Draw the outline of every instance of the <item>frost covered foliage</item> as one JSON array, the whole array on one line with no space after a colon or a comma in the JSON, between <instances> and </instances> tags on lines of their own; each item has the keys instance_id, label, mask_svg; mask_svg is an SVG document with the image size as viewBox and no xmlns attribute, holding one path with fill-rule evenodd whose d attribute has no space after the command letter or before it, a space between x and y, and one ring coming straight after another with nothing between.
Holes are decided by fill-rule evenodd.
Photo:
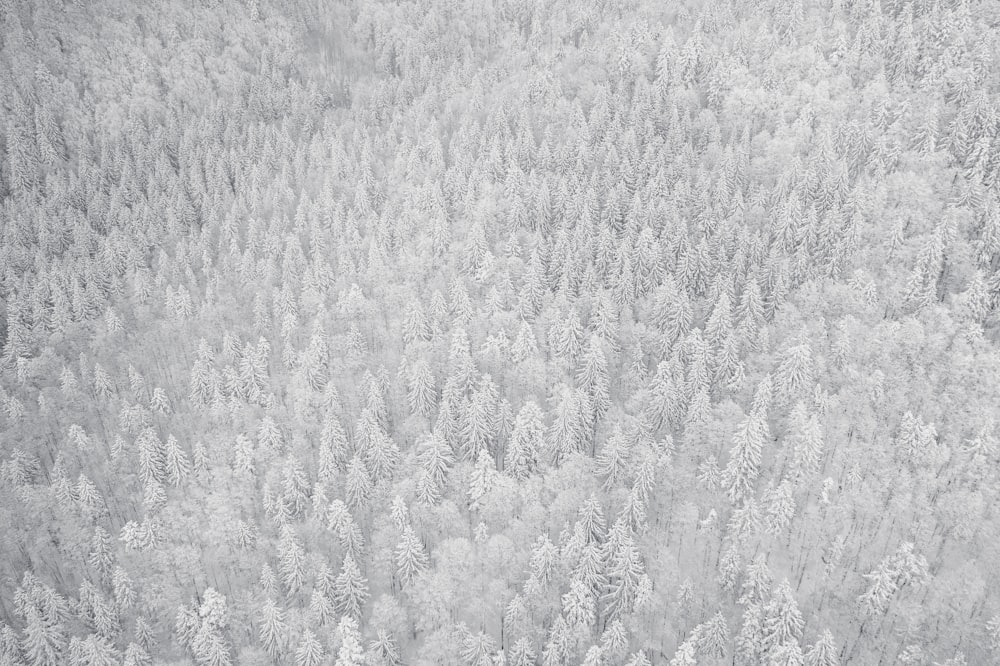
<instances>
[{"instance_id":1,"label":"frost covered foliage","mask_svg":"<svg viewBox=\"0 0 1000 666\"><path fill-rule=\"evenodd\" d=\"M150 0L0 0L0 615L0 665L654 665L986 664L1000 661L997 388L1000 384L999 6L988 0L537 1L523 0Z\"/></svg>"}]
</instances>

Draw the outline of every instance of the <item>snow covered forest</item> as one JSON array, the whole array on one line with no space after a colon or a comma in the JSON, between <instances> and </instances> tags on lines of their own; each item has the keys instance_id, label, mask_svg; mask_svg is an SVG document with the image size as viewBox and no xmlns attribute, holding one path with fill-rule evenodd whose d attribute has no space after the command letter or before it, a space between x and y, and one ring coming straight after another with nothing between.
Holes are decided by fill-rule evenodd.
<instances>
[{"instance_id":1,"label":"snow covered forest","mask_svg":"<svg viewBox=\"0 0 1000 666\"><path fill-rule=\"evenodd\" d=\"M970 666L1000 662L1000 1L979 0L0 0L0 666L500 666L804 666L869 665Z\"/></svg>"}]
</instances>

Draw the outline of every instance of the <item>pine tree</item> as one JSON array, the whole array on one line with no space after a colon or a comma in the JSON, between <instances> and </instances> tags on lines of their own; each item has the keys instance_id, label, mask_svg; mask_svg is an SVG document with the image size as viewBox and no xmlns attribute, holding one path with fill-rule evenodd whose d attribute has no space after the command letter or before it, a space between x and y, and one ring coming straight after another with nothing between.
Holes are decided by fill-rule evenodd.
<instances>
[{"instance_id":1,"label":"pine tree","mask_svg":"<svg viewBox=\"0 0 1000 666\"><path fill-rule=\"evenodd\" d=\"M712 659L721 659L726 656L728 640L728 627L722 612L718 612L703 625L697 640L697 650L699 654L704 655Z\"/></svg>"},{"instance_id":2,"label":"pine tree","mask_svg":"<svg viewBox=\"0 0 1000 666\"><path fill-rule=\"evenodd\" d=\"M614 431L600 451L596 459L596 473L605 478L603 488L607 490L622 482L627 472L631 467L631 448L629 440L622 431L620 424L616 424Z\"/></svg>"},{"instance_id":3,"label":"pine tree","mask_svg":"<svg viewBox=\"0 0 1000 666\"><path fill-rule=\"evenodd\" d=\"M552 424L548 429L546 433L547 440L553 464L558 465L567 457L573 453L580 452L586 436L586 395L580 390L561 385L555 392L557 402Z\"/></svg>"},{"instance_id":4,"label":"pine tree","mask_svg":"<svg viewBox=\"0 0 1000 666\"><path fill-rule=\"evenodd\" d=\"M164 390L160 387L155 387L150 400L150 407L157 412L165 415L171 412L169 401Z\"/></svg>"},{"instance_id":5,"label":"pine tree","mask_svg":"<svg viewBox=\"0 0 1000 666\"><path fill-rule=\"evenodd\" d=\"M126 572L122 567L118 566L114 570L112 578L112 584L114 593L115 601L120 611L122 611L132 608L135 603L137 596L131 580Z\"/></svg>"},{"instance_id":6,"label":"pine tree","mask_svg":"<svg viewBox=\"0 0 1000 666\"><path fill-rule=\"evenodd\" d=\"M336 634L341 638L335 666L365 666L365 657L361 643L361 637L356 620L350 616L346 615L340 619Z\"/></svg>"},{"instance_id":7,"label":"pine tree","mask_svg":"<svg viewBox=\"0 0 1000 666\"><path fill-rule=\"evenodd\" d=\"M766 419L768 410L770 407L773 396L773 383L771 375L767 374L761 380L755 390L752 404L751 413Z\"/></svg>"},{"instance_id":8,"label":"pine tree","mask_svg":"<svg viewBox=\"0 0 1000 666\"><path fill-rule=\"evenodd\" d=\"M310 622L313 626L321 627L327 624L334 616L334 610L332 602L322 590L314 588L310 594L310 600L308 610L308 614Z\"/></svg>"},{"instance_id":9,"label":"pine tree","mask_svg":"<svg viewBox=\"0 0 1000 666\"><path fill-rule=\"evenodd\" d=\"M607 559L608 563L608 581L605 599L608 616L612 618L619 618L631 612L644 568L641 557L632 537L625 533L617 545L609 541L611 548Z\"/></svg>"},{"instance_id":10,"label":"pine tree","mask_svg":"<svg viewBox=\"0 0 1000 666\"><path fill-rule=\"evenodd\" d=\"M601 637L601 642L600 646L602 654L605 658L614 663L619 663L624 660L625 655L629 640L627 631L623 619L619 618L611 621L605 629Z\"/></svg>"},{"instance_id":11,"label":"pine tree","mask_svg":"<svg viewBox=\"0 0 1000 666\"><path fill-rule=\"evenodd\" d=\"M489 492L492 488L494 476L496 472L495 466L492 458L487 451L481 450L477 459L471 475L469 490L469 496L472 507L477 508L482 497Z\"/></svg>"},{"instance_id":12,"label":"pine tree","mask_svg":"<svg viewBox=\"0 0 1000 666\"><path fill-rule=\"evenodd\" d=\"M211 402L212 396L212 377L209 371L208 364L198 358L191 367L191 397L200 404L207 405Z\"/></svg>"},{"instance_id":13,"label":"pine tree","mask_svg":"<svg viewBox=\"0 0 1000 666\"><path fill-rule=\"evenodd\" d=\"M342 548L353 555L359 555L364 541L361 531L345 504L339 500L335 500L330 503L327 511L328 517L328 528L334 531Z\"/></svg>"},{"instance_id":14,"label":"pine tree","mask_svg":"<svg viewBox=\"0 0 1000 666\"><path fill-rule=\"evenodd\" d=\"M748 566L742 587L742 591L739 604L762 604L769 593L773 579L763 554L758 554Z\"/></svg>"},{"instance_id":15,"label":"pine tree","mask_svg":"<svg viewBox=\"0 0 1000 666\"><path fill-rule=\"evenodd\" d=\"M569 591L562 596L562 606L563 612L569 626L590 628L596 620L596 608L595 601L590 589L583 581L575 579L571 581Z\"/></svg>"},{"instance_id":16,"label":"pine tree","mask_svg":"<svg viewBox=\"0 0 1000 666\"><path fill-rule=\"evenodd\" d=\"M204 479L209 475L210 463L208 453L203 443L199 441L194 444L192 455L193 457L193 470L199 479Z\"/></svg>"},{"instance_id":17,"label":"pine tree","mask_svg":"<svg viewBox=\"0 0 1000 666\"><path fill-rule=\"evenodd\" d=\"M256 456L252 441L243 434L238 434L233 445L234 466L237 471L253 476L256 468Z\"/></svg>"},{"instance_id":18,"label":"pine tree","mask_svg":"<svg viewBox=\"0 0 1000 666\"><path fill-rule=\"evenodd\" d=\"M16 632L8 625L4 623L0 623L0 662L6 666L12 666L15 664L22 663L21 647Z\"/></svg>"},{"instance_id":19,"label":"pine tree","mask_svg":"<svg viewBox=\"0 0 1000 666\"><path fill-rule=\"evenodd\" d=\"M594 595L605 593L608 583L608 579L604 572L607 558L602 547L596 543L588 543L581 550L579 559L571 574L586 584Z\"/></svg>"},{"instance_id":20,"label":"pine tree","mask_svg":"<svg viewBox=\"0 0 1000 666\"><path fill-rule=\"evenodd\" d=\"M766 424L761 417L754 413L742 421L733 437L733 445L724 474L730 500L737 504L751 494L759 471L763 444L766 438Z\"/></svg>"},{"instance_id":21,"label":"pine tree","mask_svg":"<svg viewBox=\"0 0 1000 666\"><path fill-rule=\"evenodd\" d=\"M705 327L706 340L711 347L716 350L721 349L724 343L733 331L732 316L732 309L729 295L727 291L722 291L715 304Z\"/></svg>"},{"instance_id":22,"label":"pine tree","mask_svg":"<svg viewBox=\"0 0 1000 666\"><path fill-rule=\"evenodd\" d=\"M813 645L804 655L804 662L805 666L839 666L840 662L832 633L828 630L824 630L817 641Z\"/></svg>"},{"instance_id":23,"label":"pine tree","mask_svg":"<svg viewBox=\"0 0 1000 666\"><path fill-rule=\"evenodd\" d=\"M698 467L697 481L704 487L710 490L716 490L721 486L723 478L722 473L718 466L718 462L714 455L709 455Z\"/></svg>"},{"instance_id":24,"label":"pine tree","mask_svg":"<svg viewBox=\"0 0 1000 666\"><path fill-rule=\"evenodd\" d=\"M322 645L311 630L305 629L301 638L299 646L295 653L295 662L296 666L318 666L325 660L325 652Z\"/></svg>"},{"instance_id":25,"label":"pine tree","mask_svg":"<svg viewBox=\"0 0 1000 666\"><path fill-rule=\"evenodd\" d=\"M56 666L62 662L62 657L66 644L66 639L61 624L43 616L35 607L28 607L25 614L25 623L21 647L25 656L33 666Z\"/></svg>"},{"instance_id":26,"label":"pine tree","mask_svg":"<svg viewBox=\"0 0 1000 666\"><path fill-rule=\"evenodd\" d=\"M486 391L477 391L467 404L464 413L464 418L460 430L463 458L468 459L476 459L479 451L488 449L494 435L495 425L495 401Z\"/></svg>"},{"instance_id":27,"label":"pine tree","mask_svg":"<svg viewBox=\"0 0 1000 666\"><path fill-rule=\"evenodd\" d=\"M325 388L329 375L329 365L330 361L329 344L325 331L321 327L320 320L317 318L309 343L302 360L302 368L307 382L310 388L315 391L321 391Z\"/></svg>"},{"instance_id":28,"label":"pine tree","mask_svg":"<svg viewBox=\"0 0 1000 666\"><path fill-rule=\"evenodd\" d=\"M279 456L284 446L284 439L280 428L271 416L265 415L258 426L257 436L260 447L264 450Z\"/></svg>"},{"instance_id":29,"label":"pine tree","mask_svg":"<svg viewBox=\"0 0 1000 666\"><path fill-rule=\"evenodd\" d=\"M416 341L426 340L430 340L431 336L431 328L419 300L415 298L410 303L404 316L403 325L403 336L404 342L408 345L412 344Z\"/></svg>"},{"instance_id":30,"label":"pine tree","mask_svg":"<svg viewBox=\"0 0 1000 666\"><path fill-rule=\"evenodd\" d=\"M606 537L606 523L600 503L596 496L591 495L585 502L578 512L579 518L579 523L582 528L586 543L594 543L598 545L603 544Z\"/></svg>"},{"instance_id":31,"label":"pine tree","mask_svg":"<svg viewBox=\"0 0 1000 666\"><path fill-rule=\"evenodd\" d=\"M144 617L141 615L135 618L135 624L134 633L136 640L145 650L150 651L156 646L156 642L153 633L152 629Z\"/></svg>"},{"instance_id":32,"label":"pine tree","mask_svg":"<svg viewBox=\"0 0 1000 666\"><path fill-rule=\"evenodd\" d=\"M568 656L569 646L569 632L564 619L562 615L558 615L549 632L549 636L542 653L542 666L556 666L563 663Z\"/></svg>"},{"instance_id":33,"label":"pine tree","mask_svg":"<svg viewBox=\"0 0 1000 666\"><path fill-rule=\"evenodd\" d=\"M140 478L145 486L153 480L161 484L167 476L166 467L166 458L163 445L153 428L145 428L140 434L136 442L139 453L139 468Z\"/></svg>"},{"instance_id":34,"label":"pine tree","mask_svg":"<svg viewBox=\"0 0 1000 666\"><path fill-rule=\"evenodd\" d=\"M790 443L792 448L792 461L790 471L792 478L798 481L809 478L819 472L823 446L821 425L815 414L808 414L805 404L799 401L793 409L789 418L792 434Z\"/></svg>"},{"instance_id":35,"label":"pine tree","mask_svg":"<svg viewBox=\"0 0 1000 666\"><path fill-rule=\"evenodd\" d=\"M795 502L792 492L791 482L784 480L775 488L770 487L764 492L763 500L765 507L766 532L773 535L780 535L791 522L795 511Z\"/></svg>"},{"instance_id":36,"label":"pine tree","mask_svg":"<svg viewBox=\"0 0 1000 666\"><path fill-rule=\"evenodd\" d=\"M581 662L581 666L600 666L604 661L604 657L603 652L600 647L595 645L590 647L585 654L583 661Z\"/></svg>"},{"instance_id":37,"label":"pine tree","mask_svg":"<svg viewBox=\"0 0 1000 666\"><path fill-rule=\"evenodd\" d=\"M185 480L190 473L191 467L186 454L180 446L176 439L172 435L167 438L164 454L166 473L166 479L172 486L177 487Z\"/></svg>"},{"instance_id":38,"label":"pine tree","mask_svg":"<svg viewBox=\"0 0 1000 666\"><path fill-rule=\"evenodd\" d=\"M775 378L775 383L778 393L784 401L794 398L804 388L812 385L813 367L812 353L809 344L804 342L789 348L781 354L779 363Z\"/></svg>"},{"instance_id":39,"label":"pine tree","mask_svg":"<svg viewBox=\"0 0 1000 666\"><path fill-rule=\"evenodd\" d=\"M273 599L266 598L260 611L258 630L258 639L263 647L272 658L278 658L284 651L288 635L288 627L285 621L284 613L281 608L277 606Z\"/></svg>"},{"instance_id":40,"label":"pine tree","mask_svg":"<svg viewBox=\"0 0 1000 666\"><path fill-rule=\"evenodd\" d=\"M697 631L698 627L679 647L670 661L668 666L698 666L696 646L699 637Z\"/></svg>"},{"instance_id":41,"label":"pine tree","mask_svg":"<svg viewBox=\"0 0 1000 666\"><path fill-rule=\"evenodd\" d=\"M341 572L336 578L334 585L334 600L338 611L356 620L361 617L363 607L369 596L367 581L362 575L353 557L348 553L344 559Z\"/></svg>"},{"instance_id":42,"label":"pine tree","mask_svg":"<svg viewBox=\"0 0 1000 666\"><path fill-rule=\"evenodd\" d=\"M320 437L319 468L319 478L327 482L332 481L337 471L345 471L349 452L349 446L346 433L340 421L332 411L325 414Z\"/></svg>"},{"instance_id":43,"label":"pine tree","mask_svg":"<svg viewBox=\"0 0 1000 666\"><path fill-rule=\"evenodd\" d=\"M190 641L189 646L195 656L197 662L206 666L227 666L231 663L230 648L226 641L223 633L228 625L228 614L225 597L212 588L208 588L202 596L202 603L197 612L198 617L196 621L198 625Z\"/></svg>"},{"instance_id":44,"label":"pine tree","mask_svg":"<svg viewBox=\"0 0 1000 666\"><path fill-rule=\"evenodd\" d=\"M536 338L530 324L526 321L522 320L518 329L518 332L511 346L511 356L515 363L523 363L540 357Z\"/></svg>"},{"instance_id":45,"label":"pine tree","mask_svg":"<svg viewBox=\"0 0 1000 666\"><path fill-rule=\"evenodd\" d=\"M549 334L550 348L555 356L571 367L582 350L584 335L584 330L574 309L570 307L570 312L553 326Z\"/></svg>"},{"instance_id":46,"label":"pine tree","mask_svg":"<svg viewBox=\"0 0 1000 666\"><path fill-rule=\"evenodd\" d=\"M372 481L367 468L361 456L356 454L351 461L347 469L346 488L346 494L349 506L357 508L365 505L370 497L372 492Z\"/></svg>"},{"instance_id":47,"label":"pine tree","mask_svg":"<svg viewBox=\"0 0 1000 666\"><path fill-rule=\"evenodd\" d=\"M549 582L553 573L558 554L558 551L547 534L542 534L536 540L532 548L530 560L530 565L531 577L540 583L545 584Z\"/></svg>"},{"instance_id":48,"label":"pine tree","mask_svg":"<svg viewBox=\"0 0 1000 666\"><path fill-rule=\"evenodd\" d=\"M423 546L410 525L406 525L400 542L396 549L396 557L397 573L404 584L409 584L415 576L427 568L428 559Z\"/></svg>"},{"instance_id":49,"label":"pine tree","mask_svg":"<svg viewBox=\"0 0 1000 666\"><path fill-rule=\"evenodd\" d=\"M69 662L75 666L77 664L91 666L118 666L120 662L120 654L113 644L103 637L91 635L82 640L77 637L71 638L69 646Z\"/></svg>"},{"instance_id":50,"label":"pine tree","mask_svg":"<svg viewBox=\"0 0 1000 666\"><path fill-rule=\"evenodd\" d=\"M410 366L409 373L409 389L407 395L408 404L411 410L415 414L429 418L432 414L436 399L435 381L429 365L425 360L419 359Z\"/></svg>"},{"instance_id":51,"label":"pine tree","mask_svg":"<svg viewBox=\"0 0 1000 666\"><path fill-rule=\"evenodd\" d=\"M431 505L437 502L451 466L454 462L454 456L450 447L439 436L432 435L418 445L418 461L421 471L417 484L418 497L423 504Z\"/></svg>"},{"instance_id":52,"label":"pine tree","mask_svg":"<svg viewBox=\"0 0 1000 666\"><path fill-rule=\"evenodd\" d=\"M738 660L742 663L760 663L765 652L764 639L764 615L763 610L759 604L753 603L744 612L741 628L735 640Z\"/></svg>"},{"instance_id":53,"label":"pine tree","mask_svg":"<svg viewBox=\"0 0 1000 666\"><path fill-rule=\"evenodd\" d=\"M279 553L279 569L282 579L290 594L294 594L303 586L305 579L305 554L301 542L293 530L289 525L282 525L278 547Z\"/></svg>"},{"instance_id":54,"label":"pine tree","mask_svg":"<svg viewBox=\"0 0 1000 666\"><path fill-rule=\"evenodd\" d=\"M134 642L130 642L126 648L123 659L122 666L152 666L153 661L147 650L142 646Z\"/></svg>"},{"instance_id":55,"label":"pine tree","mask_svg":"<svg viewBox=\"0 0 1000 666\"><path fill-rule=\"evenodd\" d=\"M627 663L626 661L626 666L653 666L644 652L640 651L635 653L634 653Z\"/></svg>"},{"instance_id":56,"label":"pine tree","mask_svg":"<svg viewBox=\"0 0 1000 666\"><path fill-rule=\"evenodd\" d=\"M508 662L509 666L535 666L536 662L536 655L532 646L531 641L525 638L521 638L515 641L509 652Z\"/></svg>"},{"instance_id":57,"label":"pine tree","mask_svg":"<svg viewBox=\"0 0 1000 666\"><path fill-rule=\"evenodd\" d=\"M601 419L610 407L610 388L607 361L602 346L601 339L596 335L592 335L584 353L583 362L577 373L577 380L579 387L589 396L595 422Z\"/></svg>"},{"instance_id":58,"label":"pine tree","mask_svg":"<svg viewBox=\"0 0 1000 666\"><path fill-rule=\"evenodd\" d=\"M383 629L378 629L375 639L369 643L369 652L377 666L400 666L402 662L398 648L394 639Z\"/></svg>"},{"instance_id":59,"label":"pine tree","mask_svg":"<svg viewBox=\"0 0 1000 666\"><path fill-rule=\"evenodd\" d=\"M795 641L783 643L772 649L768 655L768 663L774 666L803 666L804 662L804 657L799 643Z\"/></svg>"},{"instance_id":60,"label":"pine tree","mask_svg":"<svg viewBox=\"0 0 1000 666\"><path fill-rule=\"evenodd\" d=\"M525 478L537 469L540 450L544 448L544 433L541 410L535 402L529 400L522 407L517 416L512 434L506 448L505 465L505 471L509 472L513 477L520 480Z\"/></svg>"},{"instance_id":61,"label":"pine tree","mask_svg":"<svg viewBox=\"0 0 1000 666\"><path fill-rule=\"evenodd\" d=\"M741 563L738 549L735 544L730 544L721 554L719 565L719 575L717 580L721 588L729 592L735 592L738 578L741 572Z\"/></svg>"},{"instance_id":62,"label":"pine tree","mask_svg":"<svg viewBox=\"0 0 1000 666\"><path fill-rule=\"evenodd\" d=\"M114 560L111 537L109 533L101 526L97 526L91 544L91 549L88 558L88 562L103 576L108 576L111 572L112 567Z\"/></svg>"},{"instance_id":63,"label":"pine tree","mask_svg":"<svg viewBox=\"0 0 1000 666\"><path fill-rule=\"evenodd\" d=\"M397 444L377 426L376 427L363 451L366 465L371 479L375 486L390 481L399 462L400 452Z\"/></svg>"},{"instance_id":64,"label":"pine tree","mask_svg":"<svg viewBox=\"0 0 1000 666\"><path fill-rule=\"evenodd\" d=\"M464 663L470 666L493 666L492 656L496 649L493 639L488 635L482 632L474 635L470 632L467 632L467 636L463 639L461 655Z\"/></svg>"},{"instance_id":65,"label":"pine tree","mask_svg":"<svg viewBox=\"0 0 1000 666\"><path fill-rule=\"evenodd\" d=\"M804 621L796 603L789 582L785 579L773 592L771 598L764 610L764 620L763 624L765 649L772 650L787 643L797 643L801 637Z\"/></svg>"}]
</instances>

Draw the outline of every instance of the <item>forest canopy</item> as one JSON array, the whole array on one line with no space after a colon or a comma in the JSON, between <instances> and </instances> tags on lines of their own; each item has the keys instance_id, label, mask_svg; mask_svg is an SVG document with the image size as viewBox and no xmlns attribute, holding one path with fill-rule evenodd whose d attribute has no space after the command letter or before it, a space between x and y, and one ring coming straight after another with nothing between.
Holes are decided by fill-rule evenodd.
<instances>
[{"instance_id":1,"label":"forest canopy","mask_svg":"<svg viewBox=\"0 0 1000 666\"><path fill-rule=\"evenodd\" d=\"M1000 662L1000 453L996 420L1000 381L1000 67L996 0L335 0L0 0L0 666L270 665L415 666L971 665Z\"/></svg>"}]
</instances>

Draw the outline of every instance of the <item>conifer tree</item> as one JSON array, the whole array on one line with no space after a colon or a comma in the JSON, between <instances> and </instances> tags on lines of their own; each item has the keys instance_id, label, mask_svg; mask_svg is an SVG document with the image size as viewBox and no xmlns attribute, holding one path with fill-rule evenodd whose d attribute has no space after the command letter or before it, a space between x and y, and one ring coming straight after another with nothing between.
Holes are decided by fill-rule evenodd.
<instances>
[{"instance_id":1,"label":"conifer tree","mask_svg":"<svg viewBox=\"0 0 1000 666\"><path fill-rule=\"evenodd\" d=\"M33 666L56 666L61 663L63 654L66 644L66 638L61 624L44 617L36 608L30 607L25 612L25 622L21 647L24 654Z\"/></svg>"},{"instance_id":2,"label":"conifer tree","mask_svg":"<svg viewBox=\"0 0 1000 666\"><path fill-rule=\"evenodd\" d=\"M471 504L474 508L478 507L479 503L483 496L491 490L493 484L493 480L496 470L492 459L485 450L481 450L477 459L471 476L469 489L468 493Z\"/></svg>"},{"instance_id":3,"label":"conifer tree","mask_svg":"<svg viewBox=\"0 0 1000 666\"><path fill-rule=\"evenodd\" d=\"M739 659L746 663L759 663L765 653L764 638L764 614L760 604L752 603L745 609L740 630L735 640L736 646L736 653Z\"/></svg>"},{"instance_id":4,"label":"conifer tree","mask_svg":"<svg viewBox=\"0 0 1000 666\"><path fill-rule=\"evenodd\" d=\"M403 531L402 537L396 549L396 559L397 573L404 584L409 584L415 576L427 568L428 559L423 546L410 525L406 525Z\"/></svg>"},{"instance_id":5,"label":"conifer tree","mask_svg":"<svg viewBox=\"0 0 1000 666\"><path fill-rule=\"evenodd\" d=\"M408 405L413 413L426 417L430 417L432 413L436 399L435 381L429 365L425 360L419 359L410 366L409 373L409 386L407 395Z\"/></svg>"},{"instance_id":6,"label":"conifer tree","mask_svg":"<svg viewBox=\"0 0 1000 666\"><path fill-rule=\"evenodd\" d=\"M356 454L350 463L347 470L346 487L346 495L348 503L352 508L357 508L365 505L370 497L372 492L372 481L367 468L361 456Z\"/></svg>"},{"instance_id":7,"label":"conifer tree","mask_svg":"<svg viewBox=\"0 0 1000 666\"><path fill-rule=\"evenodd\" d=\"M775 383L778 394L785 400L793 399L805 387L812 386L813 366L812 353L809 344L804 342L789 348L782 353L775 377Z\"/></svg>"},{"instance_id":8,"label":"conifer tree","mask_svg":"<svg viewBox=\"0 0 1000 666\"><path fill-rule=\"evenodd\" d=\"M230 653L230 648L223 633L228 625L228 611L226 605L226 598L212 588L208 588L202 596L202 602L197 612L196 628L190 640L189 646L195 656L197 663L209 666L227 666L232 663Z\"/></svg>"},{"instance_id":9,"label":"conifer tree","mask_svg":"<svg viewBox=\"0 0 1000 666\"><path fill-rule=\"evenodd\" d=\"M578 370L577 377L578 386L589 396L594 417L593 423L602 418L610 406L608 367L600 339L597 335L592 335L585 350L581 365Z\"/></svg>"},{"instance_id":10,"label":"conifer tree","mask_svg":"<svg viewBox=\"0 0 1000 666\"><path fill-rule=\"evenodd\" d=\"M110 574L114 560L114 554L112 548L112 542L110 534L102 527L99 524L95 529L94 537L91 542L91 549L88 557L88 561L102 576L106 576Z\"/></svg>"},{"instance_id":11,"label":"conifer tree","mask_svg":"<svg viewBox=\"0 0 1000 666\"><path fill-rule=\"evenodd\" d=\"M726 657L728 640L728 628L725 618L721 612L717 613L701 626L697 641L697 650L699 654L704 655L712 659L720 659Z\"/></svg>"},{"instance_id":12,"label":"conifer tree","mask_svg":"<svg viewBox=\"0 0 1000 666\"><path fill-rule=\"evenodd\" d=\"M506 447L505 470L517 479L523 479L535 471L538 465L539 455L544 446L544 433L541 409L532 401L527 401L518 413L510 440Z\"/></svg>"},{"instance_id":13,"label":"conifer tree","mask_svg":"<svg viewBox=\"0 0 1000 666\"><path fill-rule=\"evenodd\" d=\"M586 412L586 396L582 391L563 385L556 392L557 400L552 424L546 431L547 442L553 464L558 465L569 455L580 451L587 435Z\"/></svg>"},{"instance_id":14,"label":"conifer tree","mask_svg":"<svg viewBox=\"0 0 1000 666\"><path fill-rule=\"evenodd\" d=\"M335 666L365 666L365 657L361 642L361 637L356 619L346 614L341 619L336 632L340 639L340 646L338 650Z\"/></svg>"},{"instance_id":15,"label":"conifer tree","mask_svg":"<svg viewBox=\"0 0 1000 666\"><path fill-rule=\"evenodd\" d=\"M731 501L738 504L752 493L754 484L759 472L763 444L766 438L766 423L755 413L745 418L737 428L732 440L733 444L724 474L728 494Z\"/></svg>"},{"instance_id":16,"label":"conifer tree","mask_svg":"<svg viewBox=\"0 0 1000 666\"><path fill-rule=\"evenodd\" d=\"M509 666L533 666L536 662L536 655L530 641L525 638L521 638L515 641L509 652L508 662Z\"/></svg>"},{"instance_id":17,"label":"conifer tree","mask_svg":"<svg viewBox=\"0 0 1000 666\"><path fill-rule=\"evenodd\" d=\"M474 635L466 630L467 634L463 641L461 655L464 663L470 666L491 666L494 664L492 657L496 649L495 643L490 636L482 632Z\"/></svg>"},{"instance_id":18,"label":"conifer tree","mask_svg":"<svg viewBox=\"0 0 1000 666\"><path fill-rule=\"evenodd\" d=\"M804 659L805 666L839 666L840 662L832 633L828 630L824 630L815 643L805 652Z\"/></svg>"},{"instance_id":19,"label":"conifer tree","mask_svg":"<svg viewBox=\"0 0 1000 666\"><path fill-rule=\"evenodd\" d=\"M272 658L276 658L281 655L287 642L287 633L288 629L282 609L270 598L266 598L260 611L260 620L258 626L258 638L261 644Z\"/></svg>"},{"instance_id":20,"label":"conifer tree","mask_svg":"<svg viewBox=\"0 0 1000 666\"><path fill-rule=\"evenodd\" d=\"M631 535L625 534L617 544L608 543L614 547L610 550L607 560L608 581L605 599L608 616L612 618L618 618L631 612L633 608L641 577L645 571L642 559Z\"/></svg>"},{"instance_id":21,"label":"conifer tree","mask_svg":"<svg viewBox=\"0 0 1000 666\"><path fill-rule=\"evenodd\" d=\"M608 439L596 458L597 473L605 478L603 486L605 490L612 488L622 482L631 464L631 447L627 437L623 432L620 424L616 424L614 432Z\"/></svg>"},{"instance_id":22,"label":"conifer tree","mask_svg":"<svg viewBox=\"0 0 1000 666\"><path fill-rule=\"evenodd\" d=\"M311 630L305 629L300 640L299 646L295 653L295 662L296 666L319 666L325 660L325 652L322 645Z\"/></svg>"},{"instance_id":23,"label":"conifer tree","mask_svg":"<svg viewBox=\"0 0 1000 666\"><path fill-rule=\"evenodd\" d=\"M369 643L369 651L378 666L398 666L402 663L397 644L390 634L383 629L379 629L374 640Z\"/></svg>"},{"instance_id":24,"label":"conifer tree","mask_svg":"<svg viewBox=\"0 0 1000 666\"><path fill-rule=\"evenodd\" d=\"M748 566L742 587L742 591L739 604L759 604L764 602L770 591L772 580L772 576L765 557L759 553Z\"/></svg>"},{"instance_id":25,"label":"conifer tree","mask_svg":"<svg viewBox=\"0 0 1000 666\"><path fill-rule=\"evenodd\" d=\"M124 653L122 666L152 666L152 660L146 648L134 642L130 642L127 646Z\"/></svg>"},{"instance_id":26,"label":"conifer tree","mask_svg":"<svg viewBox=\"0 0 1000 666\"><path fill-rule=\"evenodd\" d=\"M132 608L135 603L137 596L131 580L124 568L119 566L115 568L112 578L112 583L115 601L120 611L123 611Z\"/></svg>"},{"instance_id":27,"label":"conifer tree","mask_svg":"<svg viewBox=\"0 0 1000 666\"><path fill-rule=\"evenodd\" d=\"M295 594L302 586L305 580L305 557L304 550L298 537L289 525L282 525L279 543L279 571L285 585L291 594Z\"/></svg>"},{"instance_id":28,"label":"conifer tree","mask_svg":"<svg viewBox=\"0 0 1000 666\"><path fill-rule=\"evenodd\" d=\"M323 391L328 380L330 357L328 339L317 318L309 344L303 356L302 366L308 386L315 391Z\"/></svg>"},{"instance_id":29,"label":"conifer tree","mask_svg":"<svg viewBox=\"0 0 1000 666\"><path fill-rule=\"evenodd\" d=\"M568 592L563 595L562 600L563 613L569 626L590 628L596 620L596 609L594 597L586 584L580 580L572 580Z\"/></svg>"},{"instance_id":30,"label":"conifer tree","mask_svg":"<svg viewBox=\"0 0 1000 666\"><path fill-rule=\"evenodd\" d=\"M176 439L172 435L167 438L164 454L166 473L166 479L172 486L177 487L185 480L191 471L191 466L186 454L180 446Z\"/></svg>"},{"instance_id":31,"label":"conifer tree","mask_svg":"<svg viewBox=\"0 0 1000 666\"><path fill-rule=\"evenodd\" d=\"M774 591L764 610L763 637L765 649L772 650L787 643L798 643L804 624L802 616L795 601L789 582L785 579Z\"/></svg>"},{"instance_id":32,"label":"conifer tree","mask_svg":"<svg viewBox=\"0 0 1000 666\"><path fill-rule=\"evenodd\" d=\"M338 611L349 617L356 619L360 618L363 607L369 596L367 580L362 575L352 555L348 553L344 559L341 572L336 578L334 585L334 600Z\"/></svg>"}]
</instances>

